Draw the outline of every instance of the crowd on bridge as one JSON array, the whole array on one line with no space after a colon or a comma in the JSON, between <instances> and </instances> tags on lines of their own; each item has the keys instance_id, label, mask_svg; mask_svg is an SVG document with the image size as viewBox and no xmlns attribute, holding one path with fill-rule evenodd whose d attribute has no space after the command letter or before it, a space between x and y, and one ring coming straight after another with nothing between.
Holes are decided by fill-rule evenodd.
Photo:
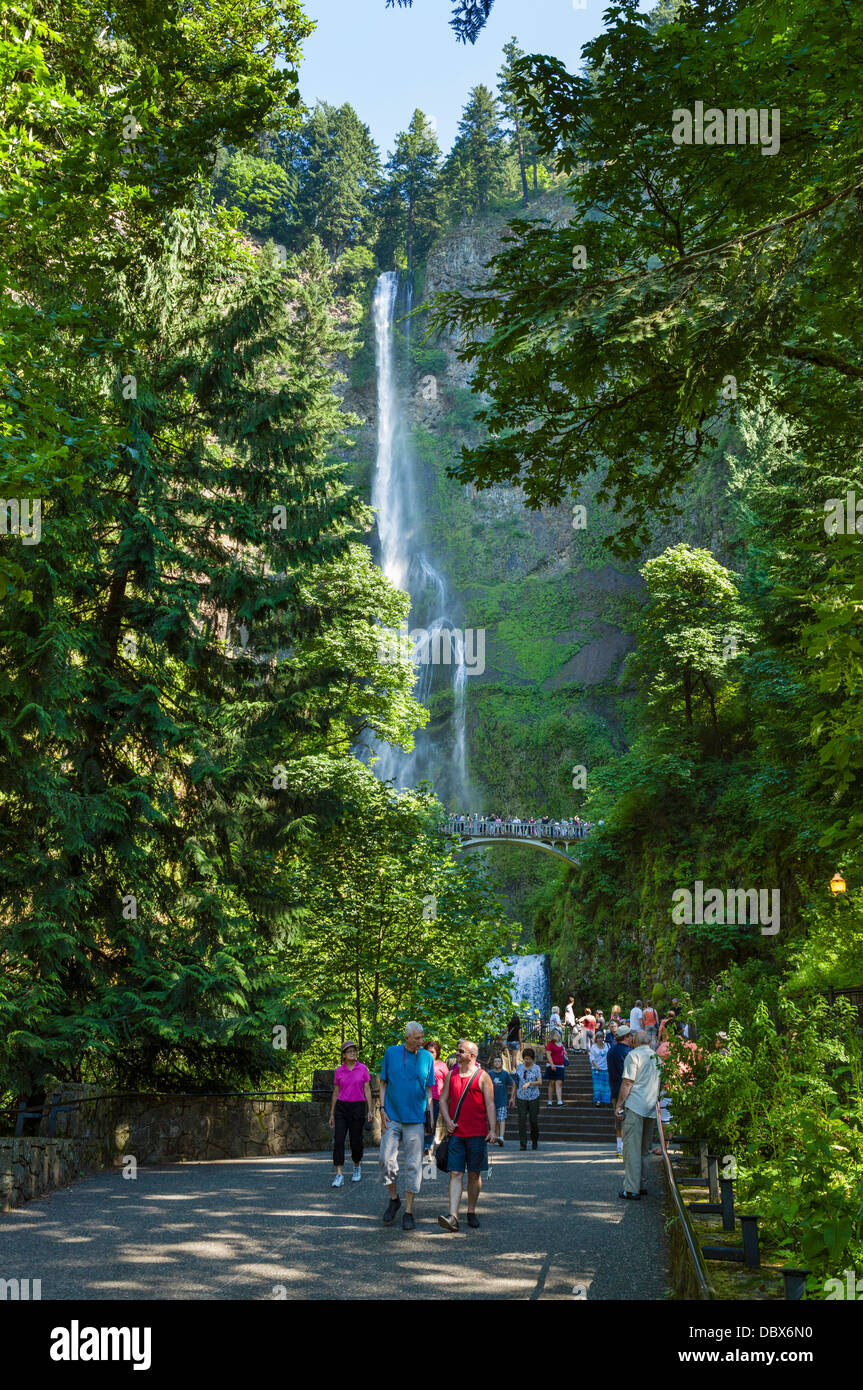
<instances>
[{"instance_id":1,"label":"crowd on bridge","mask_svg":"<svg viewBox=\"0 0 863 1390\"><path fill-rule=\"evenodd\" d=\"M547 816L534 817L502 816L473 813L469 814L451 814L444 827L446 833L461 836L498 836L569 841L584 838L594 823L575 816L564 819L557 819Z\"/></svg>"}]
</instances>

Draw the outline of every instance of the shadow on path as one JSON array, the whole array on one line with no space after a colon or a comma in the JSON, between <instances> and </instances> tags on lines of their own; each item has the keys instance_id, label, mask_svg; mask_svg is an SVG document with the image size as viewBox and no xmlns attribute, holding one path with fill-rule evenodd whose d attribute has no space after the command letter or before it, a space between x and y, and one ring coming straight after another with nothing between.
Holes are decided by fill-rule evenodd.
<instances>
[{"instance_id":1,"label":"shadow on path","mask_svg":"<svg viewBox=\"0 0 863 1390\"><path fill-rule=\"evenodd\" d=\"M381 1223L387 1195L378 1178L377 1151L369 1152L362 1183L352 1184L347 1164L345 1187L333 1190L331 1156L321 1153L140 1168L136 1180L124 1179L120 1169L96 1175L0 1217L4 1277L42 1279L42 1299L381 1299L434 1298L573 1299L660 1299L665 1297L667 1256L662 1217L664 1187L658 1160L650 1197L636 1204L619 1200L623 1166L614 1152L600 1145L561 1144L523 1153L510 1147L497 1154L479 1204L480 1230L463 1227L455 1236L439 1229L436 1215L447 1210L447 1176L425 1183L416 1205L417 1229L412 1234Z\"/></svg>"}]
</instances>

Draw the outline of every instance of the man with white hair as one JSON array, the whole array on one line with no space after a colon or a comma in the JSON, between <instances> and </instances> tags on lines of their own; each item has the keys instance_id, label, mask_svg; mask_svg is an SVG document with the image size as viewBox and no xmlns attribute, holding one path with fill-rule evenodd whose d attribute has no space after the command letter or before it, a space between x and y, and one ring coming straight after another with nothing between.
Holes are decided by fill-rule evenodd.
<instances>
[{"instance_id":1,"label":"man with white hair","mask_svg":"<svg viewBox=\"0 0 863 1390\"><path fill-rule=\"evenodd\" d=\"M644 1029L634 1032L633 1046L623 1065L623 1073L615 1115L623 1120L623 1153L625 1173L623 1188L618 1195L623 1199L638 1200L647 1193L646 1183L648 1177L656 1107L661 1085L661 1062L650 1047L648 1034Z\"/></svg>"},{"instance_id":2,"label":"man with white hair","mask_svg":"<svg viewBox=\"0 0 863 1390\"><path fill-rule=\"evenodd\" d=\"M386 1048L380 1071L380 1098L381 1136L379 1160L383 1180L387 1185L390 1199L383 1217L384 1224L392 1224L401 1205L397 1188L399 1147L403 1145L405 1165L405 1210L402 1221L403 1230L412 1230L416 1227L413 1213L414 1199L421 1187L423 1142L426 1111L433 1116L432 1094L435 1083L433 1054L423 1047L424 1028L418 1022L410 1021L404 1027L404 1043Z\"/></svg>"}]
</instances>

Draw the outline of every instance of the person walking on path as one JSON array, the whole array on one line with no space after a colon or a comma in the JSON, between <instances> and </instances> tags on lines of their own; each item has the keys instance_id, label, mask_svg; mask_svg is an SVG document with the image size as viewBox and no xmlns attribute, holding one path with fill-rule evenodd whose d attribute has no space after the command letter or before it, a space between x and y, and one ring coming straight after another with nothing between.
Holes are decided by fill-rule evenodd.
<instances>
[{"instance_id":1,"label":"person walking on path","mask_svg":"<svg viewBox=\"0 0 863 1390\"><path fill-rule=\"evenodd\" d=\"M629 1054L632 1035L628 1025L621 1022L609 1046L607 1056L607 1067L610 1095L615 1121L616 1147L619 1155L623 1154L622 1125L622 1117L617 1116L618 1096L622 1080L624 1063Z\"/></svg>"},{"instance_id":2,"label":"person walking on path","mask_svg":"<svg viewBox=\"0 0 863 1390\"><path fill-rule=\"evenodd\" d=\"M424 1125L426 1113L433 1114L434 1059L432 1053L423 1048L423 1027L412 1020L405 1025L404 1043L386 1048L380 1072L380 1089L381 1137L379 1160L383 1180L387 1184L390 1200L383 1216L384 1224L392 1224L401 1205L397 1188L399 1146L403 1146L405 1166L405 1210L402 1221L403 1230L412 1230L416 1227L413 1213L414 1199L421 1189Z\"/></svg>"},{"instance_id":3,"label":"person walking on path","mask_svg":"<svg viewBox=\"0 0 863 1390\"><path fill-rule=\"evenodd\" d=\"M582 1034L584 1042L584 1049L587 1053L595 1040L596 1019L591 1010L590 1004L588 1005L586 1014L579 1019L582 1029Z\"/></svg>"},{"instance_id":4,"label":"person walking on path","mask_svg":"<svg viewBox=\"0 0 863 1390\"><path fill-rule=\"evenodd\" d=\"M503 1143L508 1110L508 1100L510 1084L510 1077L503 1066L503 1058L499 1055L494 1058L490 1075L494 1091L494 1100L496 1116L496 1131L499 1141Z\"/></svg>"},{"instance_id":5,"label":"person walking on path","mask_svg":"<svg viewBox=\"0 0 863 1390\"><path fill-rule=\"evenodd\" d=\"M630 1012L629 1025L633 1031L638 1031L642 1029L643 1025L643 1018L642 1001L638 998Z\"/></svg>"},{"instance_id":6,"label":"person walking on path","mask_svg":"<svg viewBox=\"0 0 863 1390\"><path fill-rule=\"evenodd\" d=\"M564 1043L567 1048L571 1050L573 1042L573 1034L575 1029L576 1023L574 1008L575 1001L574 996L570 995L565 1007L564 1018Z\"/></svg>"},{"instance_id":7,"label":"person walking on path","mask_svg":"<svg viewBox=\"0 0 863 1390\"><path fill-rule=\"evenodd\" d=\"M563 1022L561 1018L559 1007L555 1003L552 1007L549 1023L549 1032L550 1034L556 1031L561 1034L563 1030Z\"/></svg>"},{"instance_id":8,"label":"person walking on path","mask_svg":"<svg viewBox=\"0 0 863 1390\"><path fill-rule=\"evenodd\" d=\"M448 1158L450 1211L448 1216L438 1216L440 1226L451 1233L459 1230L458 1211L462 1194L465 1169L468 1175L467 1224L473 1228L480 1226L476 1211L482 1184L481 1174L488 1168L487 1145L496 1141L496 1122L493 1085L490 1076L477 1065L478 1047L472 1041L461 1039L457 1048L458 1066L448 1076L441 1098L441 1116L450 1139ZM457 1120L452 1118L458 1108Z\"/></svg>"},{"instance_id":9,"label":"person walking on path","mask_svg":"<svg viewBox=\"0 0 863 1390\"><path fill-rule=\"evenodd\" d=\"M521 1022L518 1014L513 1014L507 1029L507 1045L510 1056L510 1071L514 1070L518 1059L518 1055L522 1040Z\"/></svg>"},{"instance_id":10,"label":"person walking on path","mask_svg":"<svg viewBox=\"0 0 863 1390\"><path fill-rule=\"evenodd\" d=\"M625 1061L616 1114L623 1117L623 1153L625 1173L623 1189L619 1193L620 1198L638 1200L647 1193L650 1153L653 1141L654 1119L661 1083L661 1063L649 1045L646 1031L640 1030L634 1033L634 1045Z\"/></svg>"},{"instance_id":11,"label":"person walking on path","mask_svg":"<svg viewBox=\"0 0 863 1390\"><path fill-rule=\"evenodd\" d=\"M535 1051L529 1047L524 1049L523 1060L516 1068L512 1089L517 1102L520 1149L526 1150L528 1119L530 1123L530 1133L532 1149L538 1149L538 1120L541 1073L539 1066L535 1062Z\"/></svg>"},{"instance_id":12,"label":"person walking on path","mask_svg":"<svg viewBox=\"0 0 863 1390\"><path fill-rule=\"evenodd\" d=\"M358 1049L356 1043L346 1040L341 1049L341 1063L335 1072L329 1119L330 1128L334 1130L333 1161L336 1171L331 1186L338 1188L344 1186L345 1137L349 1133L353 1167L352 1182L361 1181L361 1165L363 1154L363 1137L364 1123L373 1121L373 1105L370 1084L370 1074L365 1064L358 1061Z\"/></svg>"},{"instance_id":13,"label":"person walking on path","mask_svg":"<svg viewBox=\"0 0 863 1390\"><path fill-rule=\"evenodd\" d=\"M646 1000L644 1005L643 1012L643 1026L649 1037L649 1044L655 1048L657 1041L659 1020L655 1009L650 1000Z\"/></svg>"},{"instance_id":14,"label":"person walking on path","mask_svg":"<svg viewBox=\"0 0 863 1390\"><path fill-rule=\"evenodd\" d=\"M609 1103L611 1098L610 1094L607 1064L608 1049L603 1030L597 1030L595 1041L591 1047L589 1055L592 1069L593 1091L593 1102L596 1107Z\"/></svg>"},{"instance_id":15,"label":"person walking on path","mask_svg":"<svg viewBox=\"0 0 863 1390\"><path fill-rule=\"evenodd\" d=\"M426 1131L424 1147L424 1153L428 1153L437 1135L440 1094L449 1069L440 1056L440 1044L435 1039L424 1044L425 1049L430 1052L434 1060L434 1074L435 1082L432 1092L433 1115L430 1132Z\"/></svg>"},{"instance_id":16,"label":"person walking on path","mask_svg":"<svg viewBox=\"0 0 863 1390\"><path fill-rule=\"evenodd\" d=\"M560 1034L556 1031L551 1034L546 1047L547 1061L545 1078L548 1082L548 1107L553 1105L553 1091L556 1092L557 1106L563 1105L562 1096L563 1084L565 1077L566 1054L560 1040Z\"/></svg>"}]
</instances>

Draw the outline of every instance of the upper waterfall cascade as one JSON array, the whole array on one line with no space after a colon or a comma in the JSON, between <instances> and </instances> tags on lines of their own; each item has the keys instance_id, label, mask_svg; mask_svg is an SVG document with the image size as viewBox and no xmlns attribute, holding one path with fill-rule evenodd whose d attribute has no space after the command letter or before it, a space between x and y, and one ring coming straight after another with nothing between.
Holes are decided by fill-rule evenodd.
<instances>
[{"instance_id":1,"label":"upper waterfall cascade","mask_svg":"<svg viewBox=\"0 0 863 1390\"><path fill-rule=\"evenodd\" d=\"M400 289L398 272L388 271L378 277L372 302L377 381L377 453L371 497L377 516L380 565L386 577L411 596L410 626L426 633L414 694L423 703L427 703L434 689L451 688L452 710L446 735L432 738L427 730L417 734L415 751L407 753L392 745L377 743L376 774L383 780L392 780L399 786L413 785L425 778L433 780L440 798L451 804L464 805L468 795L466 724L466 685L467 667L464 636L452 615L453 603L444 577L429 556L421 512L421 480L410 441L396 355L395 325ZM410 277L403 298L404 312L411 311ZM429 651L438 654L438 661L426 659ZM409 320L404 332L409 346Z\"/></svg>"}]
</instances>

